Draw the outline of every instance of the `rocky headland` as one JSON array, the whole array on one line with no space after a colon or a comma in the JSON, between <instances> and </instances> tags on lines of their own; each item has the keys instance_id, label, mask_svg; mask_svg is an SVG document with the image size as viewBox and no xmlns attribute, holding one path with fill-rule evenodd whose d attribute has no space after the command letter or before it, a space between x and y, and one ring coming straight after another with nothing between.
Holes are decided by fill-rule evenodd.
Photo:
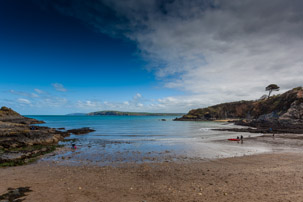
<instances>
[{"instance_id":1,"label":"rocky headland","mask_svg":"<svg viewBox=\"0 0 303 202\"><path fill-rule=\"evenodd\" d=\"M65 131L59 130L53 128L38 126L32 124L39 124L44 122L22 116L18 113L7 107L2 107L0 110L0 166L6 166L21 165L28 162L33 161L37 157L46 153L54 151L58 145L58 142L62 140L66 137L70 135L70 133L77 134L83 134L94 131L88 128L74 129L69 131Z\"/></svg>"},{"instance_id":2,"label":"rocky headland","mask_svg":"<svg viewBox=\"0 0 303 202\"><path fill-rule=\"evenodd\" d=\"M194 109L190 111L185 115L180 118L174 119L177 121L205 121L228 120L235 123L237 125L249 126L249 128L219 129L220 130L224 130L244 132L267 133L303 133L303 87L298 87L282 94L273 96L267 98L251 101L241 101L221 104L212 106L205 108Z\"/></svg>"}]
</instances>

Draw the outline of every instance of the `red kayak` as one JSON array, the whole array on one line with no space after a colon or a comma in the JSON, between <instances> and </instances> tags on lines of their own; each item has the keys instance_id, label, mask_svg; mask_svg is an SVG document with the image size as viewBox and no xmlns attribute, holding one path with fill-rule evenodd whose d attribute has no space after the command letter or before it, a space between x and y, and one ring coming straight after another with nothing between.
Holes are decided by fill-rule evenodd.
<instances>
[{"instance_id":1,"label":"red kayak","mask_svg":"<svg viewBox=\"0 0 303 202\"><path fill-rule=\"evenodd\" d=\"M240 141L240 139L227 139L230 141Z\"/></svg>"}]
</instances>

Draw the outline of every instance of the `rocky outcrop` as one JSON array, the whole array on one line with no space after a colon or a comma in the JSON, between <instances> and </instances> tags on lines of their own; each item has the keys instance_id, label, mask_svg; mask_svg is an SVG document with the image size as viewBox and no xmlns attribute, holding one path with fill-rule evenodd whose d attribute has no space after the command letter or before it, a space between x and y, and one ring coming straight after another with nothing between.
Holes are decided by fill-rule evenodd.
<instances>
[{"instance_id":1,"label":"rocky outcrop","mask_svg":"<svg viewBox=\"0 0 303 202\"><path fill-rule=\"evenodd\" d=\"M23 116L11 109L3 106L0 110L0 121L5 122L17 123L26 124L37 124L44 123L43 121L39 121L34 119L28 118Z\"/></svg>"},{"instance_id":2,"label":"rocky outcrop","mask_svg":"<svg viewBox=\"0 0 303 202\"><path fill-rule=\"evenodd\" d=\"M55 130L55 129L44 127L33 126L29 125L12 123L0 122L0 149L3 148L7 148L7 149L36 145L42 145L57 144L59 140L61 140L65 137L69 135L69 133Z\"/></svg>"},{"instance_id":3,"label":"rocky outcrop","mask_svg":"<svg viewBox=\"0 0 303 202\"><path fill-rule=\"evenodd\" d=\"M279 119L281 121L286 122L290 122L294 124L303 124L303 102L297 101L296 101L292 103L290 107L287 111L287 112L280 116Z\"/></svg>"},{"instance_id":4,"label":"rocky outcrop","mask_svg":"<svg viewBox=\"0 0 303 202\"><path fill-rule=\"evenodd\" d=\"M260 100L252 101L241 101L237 102L225 103L205 108L195 109L190 111L183 117L175 119L182 121L191 120L195 121L202 120L233 119L244 119L251 120L255 119L262 120L276 120L295 123L300 123L302 120L302 111L303 95L303 91L302 87L298 87L280 95L273 96L269 98Z\"/></svg>"},{"instance_id":5,"label":"rocky outcrop","mask_svg":"<svg viewBox=\"0 0 303 202\"><path fill-rule=\"evenodd\" d=\"M85 127L86 128L75 129L64 131L64 128L56 129L52 128L33 125L31 124L44 123L43 121L40 121L21 116L21 115L11 109L3 106L0 110L0 166L6 166L21 165L32 160L32 159L49 152L54 151L57 146L58 142L62 140L66 137L70 135L70 133L77 134L86 134L95 130Z\"/></svg>"},{"instance_id":6,"label":"rocky outcrop","mask_svg":"<svg viewBox=\"0 0 303 202\"><path fill-rule=\"evenodd\" d=\"M0 164L11 165L16 165L21 164L26 161L30 158L38 156L53 150L59 141L64 139L69 133L46 127L36 126L31 124L42 123L44 122L22 116L13 110L3 106L0 110Z\"/></svg>"},{"instance_id":7,"label":"rocky outcrop","mask_svg":"<svg viewBox=\"0 0 303 202\"><path fill-rule=\"evenodd\" d=\"M65 132L71 133L77 135L87 134L88 133L96 131L87 127L82 127L84 128L74 129L68 130Z\"/></svg>"},{"instance_id":8,"label":"rocky outcrop","mask_svg":"<svg viewBox=\"0 0 303 202\"><path fill-rule=\"evenodd\" d=\"M202 121L207 120L230 119L238 125L250 126L255 128L237 129L221 129L226 130L244 132L260 132L267 133L269 128L273 128L271 132L283 133L287 132L292 133L303 133L303 87L298 87L279 95L273 96L269 98L253 101L242 101L229 103L225 103L209 107L192 110L187 114L180 118L174 119L177 121Z\"/></svg>"}]
</instances>

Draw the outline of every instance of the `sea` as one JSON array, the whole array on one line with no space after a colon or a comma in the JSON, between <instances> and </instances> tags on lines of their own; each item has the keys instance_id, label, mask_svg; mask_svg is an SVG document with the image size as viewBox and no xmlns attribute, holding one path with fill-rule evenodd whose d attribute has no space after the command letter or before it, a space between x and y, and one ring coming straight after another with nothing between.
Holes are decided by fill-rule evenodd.
<instances>
[{"instance_id":1,"label":"sea","mask_svg":"<svg viewBox=\"0 0 303 202\"><path fill-rule=\"evenodd\" d=\"M231 123L206 121L172 121L177 117L169 116L64 116L66 115L58 116L34 115L29 117L46 122L39 125L54 128L76 129L74 128L89 127L96 131L88 134L80 135L72 135L59 143L65 147L65 151L51 158L63 159L69 163L89 163L106 165L110 163L115 163L136 162L138 163L151 161L154 162L182 160L205 159L205 160L248 155L260 153L270 152L271 148L265 145L256 145L245 142L245 138L260 135L262 134L241 133L211 130L213 129L241 127L236 126ZM235 138L241 135L245 136L243 144L236 142L228 141L229 138ZM73 143L77 146L76 150L70 148Z\"/></svg>"}]
</instances>

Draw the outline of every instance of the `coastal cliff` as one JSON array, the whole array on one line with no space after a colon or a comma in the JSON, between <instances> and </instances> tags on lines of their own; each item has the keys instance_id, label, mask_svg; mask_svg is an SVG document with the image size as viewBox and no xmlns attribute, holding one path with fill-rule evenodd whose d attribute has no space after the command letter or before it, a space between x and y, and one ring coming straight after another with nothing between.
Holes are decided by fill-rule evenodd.
<instances>
[{"instance_id":1,"label":"coastal cliff","mask_svg":"<svg viewBox=\"0 0 303 202\"><path fill-rule=\"evenodd\" d=\"M268 98L252 101L241 101L237 102L225 103L204 108L195 109L190 111L185 115L180 118L174 119L177 121L189 121L212 120L229 119L246 120L243 122L274 122L280 124L294 124L298 125L303 123L303 87L298 87L279 95L272 96Z\"/></svg>"}]
</instances>

